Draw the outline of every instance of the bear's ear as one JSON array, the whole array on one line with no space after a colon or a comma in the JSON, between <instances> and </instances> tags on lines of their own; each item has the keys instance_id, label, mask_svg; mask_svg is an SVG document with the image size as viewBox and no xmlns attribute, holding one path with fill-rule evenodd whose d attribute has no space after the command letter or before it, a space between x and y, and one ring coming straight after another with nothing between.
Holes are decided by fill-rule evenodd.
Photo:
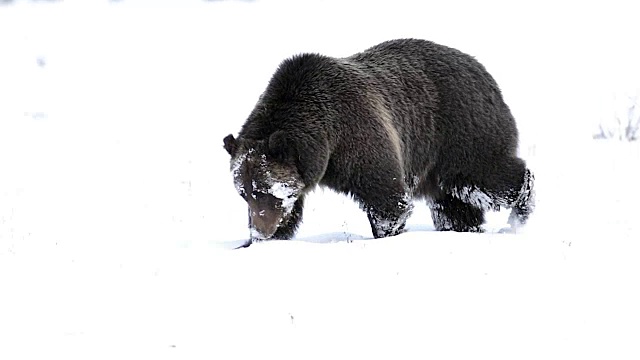
<instances>
[{"instance_id":1,"label":"bear's ear","mask_svg":"<svg viewBox=\"0 0 640 360\"><path fill-rule=\"evenodd\" d=\"M234 155L237 149L237 144L236 140L232 134L229 134L223 139L224 145L225 150L232 156Z\"/></svg>"},{"instance_id":2,"label":"bear's ear","mask_svg":"<svg viewBox=\"0 0 640 360\"><path fill-rule=\"evenodd\" d=\"M269 154L281 161L286 159L295 154L295 144L289 139L287 134L283 130L278 130L270 135L268 140L268 144Z\"/></svg>"}]
</instances>

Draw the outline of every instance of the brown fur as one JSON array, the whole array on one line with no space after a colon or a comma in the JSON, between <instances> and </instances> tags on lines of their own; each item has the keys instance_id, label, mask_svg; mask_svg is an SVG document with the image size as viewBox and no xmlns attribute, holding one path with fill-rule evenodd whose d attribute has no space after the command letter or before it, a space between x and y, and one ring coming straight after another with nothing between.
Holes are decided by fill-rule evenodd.
<instances>
[{"instance_id":1,"label":"brown fur","mask_svg":"<svg viewBox=\"0 0 640 360\"><path fill-rule=\"evenodd\" d=\"M426 198L432 211L433 222L438 230L480 231L485 211L511 206L514 224L523 224L533 210L533 175L517 155L518 133L515 121L495 81L483 66L472 57L457 50L424 40L402 39L385 42L346 58L334 58L317 54L302 54L285 60L277 70L236 138L229 134L224 140L225 147L235 165L234 180L239 191L255 190L267 194L281 194L272 198L247 202L252 214L264 211L270 214L252 222L252 228L264 239L293 237L302 218L304 195L319 185L352 196L368 215L374 237L392 236L403 231L405 222L411 213L413 198Z\"/></svg>"}]
</instances>

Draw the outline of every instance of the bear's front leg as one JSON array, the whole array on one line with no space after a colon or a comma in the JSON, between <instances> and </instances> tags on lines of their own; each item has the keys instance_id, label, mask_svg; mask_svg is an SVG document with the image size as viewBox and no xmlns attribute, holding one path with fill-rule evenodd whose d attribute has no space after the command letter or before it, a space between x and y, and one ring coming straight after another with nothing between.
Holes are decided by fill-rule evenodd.
<instances>
[{"instance_id":1,"label":"bear's front leg","mask_svg":"<svg viewBox=\"0 0 640 360\"><path fill-rule=\"evenodd\" d=\"M404 231L405 225L413 209L413 205L408 194L404 193L388 195L384 201L374 205L370 204L364 206L366 212L369 220L374 238L380 238L398 235Z\"/></svg>"},{"instance_id":2,"label":"bear's front leg","mask_svg":"<svg viewBox=\"0 0 640 360\"><path fill-rule=\"evenodd\" d=\"M290 214L283 218L282 223L278 227L276 231L271 238L275 240L287 240L292 239L295 235L300 224L302 220L303 209L304 201L304 196L297 199Z\"/></svg>"}]
</instances>

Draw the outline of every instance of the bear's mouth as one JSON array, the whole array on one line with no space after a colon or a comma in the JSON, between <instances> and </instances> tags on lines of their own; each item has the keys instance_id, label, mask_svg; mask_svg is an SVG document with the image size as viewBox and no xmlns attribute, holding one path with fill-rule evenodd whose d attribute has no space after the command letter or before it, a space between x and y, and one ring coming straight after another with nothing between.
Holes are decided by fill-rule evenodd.
<instances>
[{"instance_id":1,"label":"bear's mouth","mask_svg":"<svg viewBox=\"0 0 640 360\"><path fill-rule=\"evenodd\" d=\"M253 241L260 241L269 240L271 237L275 231L273 231L273 233L269 234L268 235L263 233L263 232L252 225L250 225L250 239Z\"/></svg>"},{"instance_id":2,"label":"bear's mouth","mask_svg":"<svg viewBox=\"0 0 640 360\"><path fill-rule=\"evenodd\" d=\"M249 224L251 237L257 239L269 239L275 234L281 222L284 215L280 200L269 194L259 194L255 199L249 198L247 202L249 206Z\"/></svg>"}]
</instances>

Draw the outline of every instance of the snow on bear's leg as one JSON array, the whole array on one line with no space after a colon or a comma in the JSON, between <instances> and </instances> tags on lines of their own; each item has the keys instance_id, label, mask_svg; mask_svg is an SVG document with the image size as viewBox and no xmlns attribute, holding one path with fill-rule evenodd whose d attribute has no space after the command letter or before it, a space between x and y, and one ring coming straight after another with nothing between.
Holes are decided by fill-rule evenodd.
<instances>
[{"instance_id":1,"label":"snow on bear's leg","mask_svg":"<svg viewBox=\"0 0 640 360\"><path fill-rule=\"evenodd\" d=\"M533 212L535 208L535 195L534 182L535 178L532 172L526 168L522 186L522 187L517 198L513 204L511 213L508 221L512 228L517 228L524 225L527 221L529 217Z\"/></svg>"},{"instance_id":2,"label":"snow on bear's leg","mask_svg":"<svg viewBox=\"0 0 640 360\"><path fill-rule=\"evenodd\" d=\"M413 205L409 195L405 193L398 196L390 196L387 203L382 206L365 206L365 210L367 214L372 230L374 238L380 238L398 235L404 231L405 225L407 220L410 216L413 209Z\"/></svg>"}]
</instances>

